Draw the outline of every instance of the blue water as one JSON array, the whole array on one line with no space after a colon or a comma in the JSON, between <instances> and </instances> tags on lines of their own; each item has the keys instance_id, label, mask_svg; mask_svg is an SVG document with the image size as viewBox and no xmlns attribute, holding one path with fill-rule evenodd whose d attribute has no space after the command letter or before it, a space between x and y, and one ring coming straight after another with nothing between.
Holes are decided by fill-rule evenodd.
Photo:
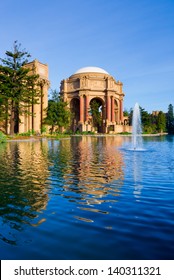
<instances>
[{"instance_id":1,"label":"blue water","mask_svg":"<svg viewBox=\"0 0 174 280\"><path fill-rule=\"evenodd\" d=\"M80 136L62 140L15 141L0 145L0 259L147 259L174 259L174 137L170 136L162 137L144 137L143 146L145 151L137 152L131 151L131 138L118 136L96 137Z\"/></svg>"}]
</instances>

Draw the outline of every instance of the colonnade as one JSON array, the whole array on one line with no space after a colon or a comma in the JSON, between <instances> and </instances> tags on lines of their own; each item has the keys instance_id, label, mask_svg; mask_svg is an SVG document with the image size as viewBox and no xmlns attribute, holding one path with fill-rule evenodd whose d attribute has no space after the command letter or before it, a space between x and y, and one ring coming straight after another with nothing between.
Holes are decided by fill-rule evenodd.
<instances>
[{"instance_id":1,"label":"colonnade","mask_svg":"<svg viewBox=\"0 0 174 280\"><path fill-rule=\"evenodd\" d=\"M109 122L112 122L123 123L123 105L122 107L123 100L119 100L114 98L114 96L107 95L106 97L106 101L105 102L102 98L102 106L104 107L103 112L104 112L103 119L104 119ZM93 99L97 99L97 97L91 97L91 99L89 95L80 94L80 122L82 123L86 121L87 123L89 116L90 101ZM116 110L118 111L118 115L116 120L115 111Z\"/></svg>"},{"instance_id":2,"label":"colonnade","mask_svg":"<svg viewBox=\"0 0 174 280\"><path fill-rule=\"evenodd\" d=\"M60 91L63 98L67 103L73 114L73 118L71 128L74 132L78 131L82 132L93 131L101 133L114 133L121 132L125 131L124 123L123 110L123 102L124 94L122 90L122 86L123 84L119 81L117 81L103 69L95 67L86 67L79 70L72 75L67 79L61 81ZM90 106L94 99L99 103L99 111L101 115L98 122L92 116L90 113Z\"/></svg>"}]
</instances>

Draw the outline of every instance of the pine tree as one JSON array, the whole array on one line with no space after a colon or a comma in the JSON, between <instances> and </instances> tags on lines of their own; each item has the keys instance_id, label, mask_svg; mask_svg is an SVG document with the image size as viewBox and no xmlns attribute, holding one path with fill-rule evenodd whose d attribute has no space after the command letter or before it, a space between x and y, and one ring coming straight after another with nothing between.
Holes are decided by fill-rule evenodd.
<instances>
[{"instance_id":1,"label":"pine tree","mask_svg":"<svg viewBox=\"0 0 174 280\"><path fill-rule=\"evenodd\" d=\"M158 132L163 133L166 129L166 115L161 111L160 111L157 117L157 128Z\"/></svg>"},{"instance_id":2,"label":"pine tree","mask_svg":"<svg viewBox=\"0 0 174 280\"><path fill-rule=\"evenodd\" d=\"M38 90L37 84L38 82L38 75L33 74L30 69L27 68L26 64L28 63L28 59L31 55L26 51L21 49L21 45L15 40L13 47L13 51L6 51L6 59L0 59L2 63L0 66L0 98L3 102L2 107L1 105L1 110L4 114L4 118L6 121L6 131L7 129L7 122L10 121L10 133L11 135L18 132L18 129L20 121L20 115L26 113L24 114L29 114L29 107L38 102L38 98L41 93Z\"/></svg>"},{"instance_id":3,"label":"pine tree","mask_svg":"<svg viewBox=\"0 0 174 280\"><path fill-rule=\"evenodd\" d=\"M174 118L173 105L171 104L170 103L168 107L167 118L167 130L169 134L174 134Z\"/></svg>"}]
</instances>

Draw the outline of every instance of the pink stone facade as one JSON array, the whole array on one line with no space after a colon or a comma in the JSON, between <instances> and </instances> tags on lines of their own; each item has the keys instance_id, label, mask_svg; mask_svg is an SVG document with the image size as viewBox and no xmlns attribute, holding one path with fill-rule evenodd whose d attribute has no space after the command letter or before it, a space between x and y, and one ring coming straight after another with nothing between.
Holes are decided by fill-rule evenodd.
<instances>
[{"instance_id":1,"label":"pink stone facade","mask_svg":"<svg viewBox=\"0 0 174 280\"><path fill-rule=\"evenodd\" d=\"M61 81L60 93L63 97L64 101L66 101L73 115L73 120L71 126L71 128L74 132L78 130L81 132L88 131L93 131L101 133L107 133L130 132L130 127L124 123L123 112L123 104L124 94L122 90L123 85L120 81L116 81L112 76L107 73L91 72L86 72L80 73L77 72L71 76L67 79ZM93 99L100 103L101 107L101 113L102 121L101 125L97 128L93 126L92 118L90 114L90 104Z\"/></svg>"},{"instance_id":2,"label":"pink stone facade","mask_svg":"<svg viewBox=\"0 0 174 280\"><path fill-rule=\"evenodd\" d=\"M27 68L31 69L31 73L40 75L39 76L39 85L38 85L40 93L40 97L38 99L38 104L34 104L33 106L28 108L29 113L31 114L24 114L20 116L19 133L24 133L30 131L28 130L33 131L36 133L41 133L41 129L43 124L43 119L45 118L46 114L45 108L46 109L48 105L48 89L50 84L48 78L48 65L42 63L37 60L34 60L26 65Z\"/></svg>"}]
</instances>

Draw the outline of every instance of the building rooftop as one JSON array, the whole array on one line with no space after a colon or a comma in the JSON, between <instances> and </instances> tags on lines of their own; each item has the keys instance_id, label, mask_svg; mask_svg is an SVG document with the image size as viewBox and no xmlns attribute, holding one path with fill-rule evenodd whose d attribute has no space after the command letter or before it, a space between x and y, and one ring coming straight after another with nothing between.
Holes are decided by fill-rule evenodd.
<instances>
[{"instance_id":1,"label":"building rooftop","mask_svg":"<svg viewBox=\"0 0 174 280\"><path fill-rule=\"evenodd\" d=\"M89 67L85 67L81 68L74 73L74 74L87 73L91 73L89 72L96 73L103 73L109 75L109 73L103 69L98 67L88 66Z\"/></svg>"}]
</instances>

